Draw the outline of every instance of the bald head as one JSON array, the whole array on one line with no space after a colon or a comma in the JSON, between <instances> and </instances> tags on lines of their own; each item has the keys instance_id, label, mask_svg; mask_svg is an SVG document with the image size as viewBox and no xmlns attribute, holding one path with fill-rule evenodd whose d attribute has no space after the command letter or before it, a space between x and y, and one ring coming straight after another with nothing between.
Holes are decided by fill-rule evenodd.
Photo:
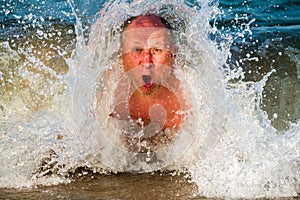
<instances>
[{"instance_id":1,"label":"bald head","mask_svg":"<svg viewBox=\"0 0 300 200\"><path fill-rule=\"evenodd\" d=\"M149 27L164 28L171 29L171 27L167 21L163 18L155 15L140 15L142 16L133 17L126 21L124 25L124 28L125 30L135 28L144 28Z\"/></svg>"},{"instance_id":2,"label":"bald head","mask_svg":"<svg viewBox=\"0 0 300 200\"><path fill-rule=\"evenodd\" d=\"M154 32L164 34L161 36L157 36L157 38L162 37L168 40L169 45L173 45L174 43L174 38L170 24L163 18L162 17L151 14L147 15L142 15L134 17L131 18L126 21L123 26L123 32L121 35L121 42L122 40L121 48L122 48L124 41L124 39L129 39L126 36L134 34L136 39L139 40L140 37L144 38L148 38L151 34L153 39L154 35L155 37Z\"/></svg>"}]
</instances>

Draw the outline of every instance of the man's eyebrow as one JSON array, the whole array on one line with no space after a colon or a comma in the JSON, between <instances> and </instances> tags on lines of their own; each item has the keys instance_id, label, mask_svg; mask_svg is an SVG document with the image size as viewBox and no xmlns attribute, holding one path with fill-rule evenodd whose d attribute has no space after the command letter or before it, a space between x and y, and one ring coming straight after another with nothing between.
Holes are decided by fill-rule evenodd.
<instances>
[{"instance_id":1,"label":"man's eyebrow","mask_svg":"<svg viewBox=\"0 0 300 200\"><path fill-rule=\"evenodd\" d=\"M165 42L163 41L152 41L148 42L148 45L155 46L159 47L164 46Z\"/></svg>"},{"instance_id":2,"label":"man's eyebrow","mask_svg":"<svg viewBox=\"0 0 300 200\"><path fill-rule=\"evenodd\" d=\"M142 45L141 41L136 38L132 40L132 44L135 45Z\"/></svg>"}]
</instances>

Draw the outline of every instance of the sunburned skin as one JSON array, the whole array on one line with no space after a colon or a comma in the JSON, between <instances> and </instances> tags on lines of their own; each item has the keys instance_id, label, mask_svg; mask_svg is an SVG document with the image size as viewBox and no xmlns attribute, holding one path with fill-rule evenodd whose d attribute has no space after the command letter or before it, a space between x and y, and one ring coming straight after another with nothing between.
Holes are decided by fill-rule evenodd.
<instances>
[{"instance_id":1,"label":"sunburned skin","mask_svg":"<svg viewBox=\"0 0 300 200\"><path fill-rule=\"evenodd\" d=\"M174 43L170 30L166 26L159 17L153 15L136 17L126 28L122 35L121 45L120 49L124 72L127 77L128 81L119 81L115 91L115 100L113 110L110 116L123 120L134 120L137 126L148 128L154 126L164 133L166 129L177 131L180 127L183 121L184 106L182 90L179 79L175 78L173 65L175 61L177 51L177 47ZM160 141L159 136L154 136L157 132L153 133L143 138L148 141L155 140ZM129 89L129 93L123 92Z\"/></svg>"},{"instance_id":2,"label":"sunburned skin","mask_svg":"<svg viewBox=\"0 0 300 200\"><path fill-rule=\"evenodd\" d=\"M143 125L146 126L152 121L155 121L163 125L162 129L171 128L178 129L182 121L181 106L179 101L175 94L165 87L163 86L155 86L158 87L157 92L154 92L148 95L142 92L138 89L134 92L129 100L129 109L131 118L136 120L140 118L142 119L144 123ZM151 112L152 108L158 105L164 109L156 109L156 111ZM164 112L166 116L162 116ZM143 87L145 86L140 86Z\"/></svg>"}]
</instances>

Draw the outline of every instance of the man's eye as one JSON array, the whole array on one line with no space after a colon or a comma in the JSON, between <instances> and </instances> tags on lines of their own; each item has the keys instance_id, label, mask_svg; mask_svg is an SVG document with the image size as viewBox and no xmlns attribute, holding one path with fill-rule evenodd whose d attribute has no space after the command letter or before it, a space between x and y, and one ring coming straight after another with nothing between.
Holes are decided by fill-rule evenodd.
<instances>
[{"instance_id":1,"label":"man's eye","mask_svg":"<svg viewBox=\"0 0 300 200\"><path fill-rule=\"evenodd\" d=\"M136 53L141 53L142 52L142 48L134 48L132 51Z\"/></svg>"},{"instance_id":2,"label":"man's eye","mask_svg":"<svg viewBox=\"0 0 300 200\"><path fill-rule=\"evenodd\" d=\"M158 48L153 48L152 50L151 48L151 53L154 55L161 54L163 50Z\"/></svg>"}]
</instances>

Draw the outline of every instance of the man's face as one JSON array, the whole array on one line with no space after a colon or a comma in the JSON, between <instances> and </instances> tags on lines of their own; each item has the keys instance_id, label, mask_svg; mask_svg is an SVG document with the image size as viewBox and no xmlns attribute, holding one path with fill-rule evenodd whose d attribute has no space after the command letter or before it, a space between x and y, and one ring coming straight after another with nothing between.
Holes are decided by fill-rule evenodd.
<instances>
[{"instance_id":1,"label":"man's face","mask_svg":"<svg viewBox=\"0 0 300 200\"><path fill-rule=\"evenodd\" d=\"M173 39L170 30L166 28L156 27L136 27L132 28L127 28L122 36L122 42L121 46L122 58L125 72L129 72L138 83L138 84L143 85L150 88L153 83L158 83L163 77L165 72L168 71L170 72L172 68L171 68L174 62L175 46L173 43Z\"/></svg>"}]
</instances>

